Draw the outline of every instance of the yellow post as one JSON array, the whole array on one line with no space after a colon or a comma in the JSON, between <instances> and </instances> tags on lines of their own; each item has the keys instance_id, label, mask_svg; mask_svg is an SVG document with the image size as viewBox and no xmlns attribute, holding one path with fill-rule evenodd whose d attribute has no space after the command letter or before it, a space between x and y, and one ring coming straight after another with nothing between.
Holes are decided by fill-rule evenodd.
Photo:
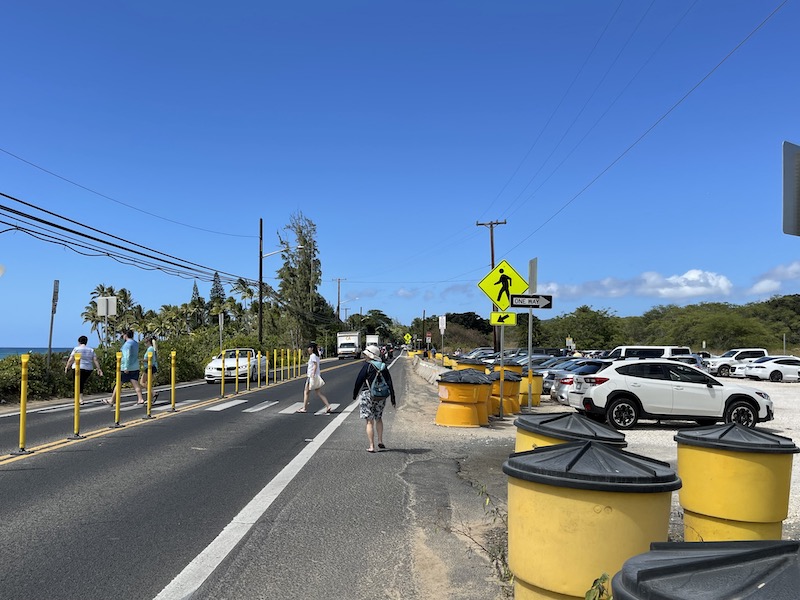
<instances>
[{"instance_id":1,"label":"yellow post","mask_svg":"<svg viewBox=\"0 0 800 600\"><path fill-rule=\"evenodd\" d=\"M176 393L176 351L173 350L171 353L171 399L172 411L174 412L176 409L175 405L176 401L175 397Z\"/></svg>"},{"instance_id":2,"label":"yellow post","mask_svg":"<svg viewBox=\"0 0 800 600\"><path fill-rule=\"evenodd\" d=\"M269 355L270 354L266 353L265 372L265 381L264 385L268 387L269 381L269 370L270 368Z\"/></svg>"},{"instance_id":3,"label":"yellow post","mask_svg":"<svg viewBox=\"0 0 800 600\"><path fill-rule=\"evenodd\" d=\"M281 382L282 380L283 382L285 373L284 374L285 363L284 354L285 350L281 348Z\"/></svg>"},{"instance_id":4,"label":"yellow post","mask_svg":"<svg viewBox=\"0 0 800 600\"><path fill-rule=\"evenodd\" d=\"M277 358L277 349L273 349L273 380L276 384L278 380L276 371L278 363ZM268 380L268 374L267 376L267 382Z\"/></svg>"},{"instance_id":5,"label":"yellow post","mask_svg":"<svg viewBox=\"0 0 800 600\"><path fill-rule=\"evenodd\" d=\"M221 368L221 387L220 398L224 398L225 392L225 355L224 350L221 356L222 357Z\"/></svg>"},{"instance_id":6,"label":"yellow post","mask_svg":"<svg viewBox=\"0 0 800 600\"><path fill-rule=\"evenodd\" d=\"M114 400L115 406L115 423L110 427L115 428L121 427L120 420L121 385L122 387L121 378L121 365L122 353L117 351L116 356L116 363L115 396Z\"/></svg>"},{"instance_id":7,"label":"yellow post","mask_svg":"<svg viewBox=\"0 0 800 600\"><path fill-rule=\"evenodd\" d=\"M149 419L153 418L151 413L152 403L152 355L148 353L147 358L147 391L146 414L143 418L145 419Z\"/></svg>"},{"instance_id":8,"label":"yellow post","mask_svg":"<svg viewBox=\"0 0 800 600\"><path fill-rule=\"evenodd\" d=\"M256 357L257 361L257 383L256 387L259 388L261 387L261 357L262 355L260 350L259 350Z\"/></svg>"},{"instance_id":9,"label":"yellow post","mask_svg":"<svg viewBox=\"0 0 800 600\"><path fill-rule=\"evenodd\" d=\"M73 435L67 439L80 439L83 437L79 435L80 427L80 353L75 353L74 358L74 420L74 428Z\"/></svg>"},{"instance_id":10,"label":"yellow post","mask_svg":"<svg viewBox=\"0 0 800 600\"><path fill-rule=\"evenodd\" d=\"M28 381L28 367L30 356L28 353L21 355L21 382L20 405L20 422L19 449L11 454L18 455L29 454L32 452L25 449L26 439L26 420Z\"/></svg>"},{"instance_id":11,"label":"yellow post","mask_svg":"<svg viewBox=\"0 0 800 600\"><path fill-rule=\"evenodd\" d=\"M252 356L248 351L247 356L247 374L246 391L250 391L251 368L251 358Z\"/></svg>"},{"instance_id":12,"label":"yellow post","mask_svg":"<svg viewBox=\"0 0 800 600\"><path fill-rule=\"evenodd\" d=\"M234 393L237 394L239 393L239 350L237 349L235 353L235 380Z\"/></svg>"}]
</instances>

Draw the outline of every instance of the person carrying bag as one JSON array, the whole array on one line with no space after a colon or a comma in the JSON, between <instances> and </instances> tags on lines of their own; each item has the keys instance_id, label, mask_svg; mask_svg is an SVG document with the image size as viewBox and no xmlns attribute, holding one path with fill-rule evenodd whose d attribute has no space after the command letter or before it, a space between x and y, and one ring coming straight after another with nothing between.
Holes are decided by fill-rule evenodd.
<instances>
[{"instance_id":1,"label":"person carrying bag","mask_svg":"<svg viewBox=\"0 0 800 600\"><path fill-rule=\"evenodd\" d=\"M382 450L386 448L383 442L383 424L382 417L387 398L390 398L393 407L396 407L396 398L390 373L385 363L380 361L380 349L375 345L369 345L364 351L365 362L355 381L353 396L354 400L359 399L360 409L360 418L366 419L366 432L369 443L367 451L371 453L376 452L375 438L377 438L377 449Z\"/></svg>"},{"instance_id":2,"label":"person carrying bag","mask_svg":"<svg viewBox=\"0 0 800 600\"><path fill-rule=\"evenodd\" d=\"M296 412L301 413L305 413L308 411L309 397L311 391L315 391L326 407L326 414L331 414L332 408L326 397L319 390L325 383L320 374L320 362L319 351L316 343L312 342L308 345L307 351L309 355L307 367L307 380L304 389L303 407Z\"/></svg>"}]
</instances>

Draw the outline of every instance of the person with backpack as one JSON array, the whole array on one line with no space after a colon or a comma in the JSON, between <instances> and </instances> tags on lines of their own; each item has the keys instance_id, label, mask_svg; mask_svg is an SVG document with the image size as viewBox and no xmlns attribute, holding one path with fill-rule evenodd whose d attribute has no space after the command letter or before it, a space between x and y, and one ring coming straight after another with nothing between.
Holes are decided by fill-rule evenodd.
<instances>
[{"instance_id":1,"label":"person with backpack","mask_svg":"<svg viewBox=\"0 0 800 600\"><path fill-rule=\"evenodd\" d=\"M363 352L366 361L356 379L353 392L353 401L358 398L360 406L360 418L366 419L366 432L369 444L366 452L376 453L375 437L377 440L377 449L384 450L385 446L383 442L383 426L382 417L387 398L390 398L392 406L396 408L396 398L390 373L385 363L380 360L381 356L379 347L375 345L369 345Z\"/></svg>"}]
</instances>

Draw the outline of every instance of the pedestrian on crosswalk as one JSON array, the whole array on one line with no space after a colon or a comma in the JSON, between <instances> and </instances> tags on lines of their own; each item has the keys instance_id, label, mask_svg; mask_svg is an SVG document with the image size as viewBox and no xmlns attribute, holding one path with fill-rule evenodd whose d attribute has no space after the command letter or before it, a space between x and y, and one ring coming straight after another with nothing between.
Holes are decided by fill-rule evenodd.
<instances>
[{"instance_id":1,"label":"pedestrian on crosswalk","mask_svg":"<svg viewBox=\"0 0 800 600\"><path fill-rule=\"evenodd\" d=\"M307 367L307 379L304 388L304 392L303 407L296 412L306 413L308 410L310 391L315 391L317 395L326 407L326 413L330 414L332 410L331 405L326 397L320 390L324 382L321 377L320 370L320 359L318 345L312 341L307 348L309 356Z\"/></svg>"}]
</instances>

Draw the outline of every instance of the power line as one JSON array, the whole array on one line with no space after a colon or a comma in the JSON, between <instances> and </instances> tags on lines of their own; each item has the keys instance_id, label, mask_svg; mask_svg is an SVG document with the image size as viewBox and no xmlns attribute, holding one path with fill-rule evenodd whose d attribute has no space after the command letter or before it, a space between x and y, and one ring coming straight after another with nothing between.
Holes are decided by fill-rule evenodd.
<instances>
[{"instance_id":1,"label":"power line","mask_svg":"<svg viewBox=\"0 0 800 600\"><path fill-rule=\"evenodd\" d=\"M1 147L0 151L30 166L79 188L120 205L158 219L177 225L213 234L234 237L251 238L256 236L214 231L180 222L149 212L138 207L121 201L76 182L34 163L11 152Z\"/></svg>"}]
</instances>

